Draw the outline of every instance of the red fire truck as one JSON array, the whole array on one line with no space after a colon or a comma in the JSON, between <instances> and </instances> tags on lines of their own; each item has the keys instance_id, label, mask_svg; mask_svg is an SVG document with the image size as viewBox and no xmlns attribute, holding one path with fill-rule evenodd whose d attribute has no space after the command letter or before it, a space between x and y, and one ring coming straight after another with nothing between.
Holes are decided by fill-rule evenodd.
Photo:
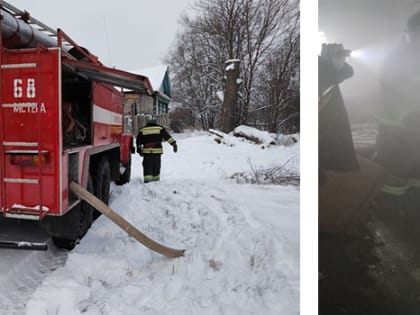
<instances>
[{"instance_id":1,"label":"red fire truck","mask_svg":"<svg viewBox=\"0 0 420 315\"><path fill-rule=\"evenodd\" d=\"M110 182L114 180L118 184L124 184L130 180L131 153L134 147L132 136L123 132L123 96L120 88L126 88L142 93L153 94L148 78L105 66L86 49L78 45L60 29L56 31L5 1L0 2L0 211L5 218L39 221L58 246L71 249L90 227L95 214L93 208L82 202L69 191L69 183L74 180L107 204L109 198Z\"/></svg>"}]
</instances>

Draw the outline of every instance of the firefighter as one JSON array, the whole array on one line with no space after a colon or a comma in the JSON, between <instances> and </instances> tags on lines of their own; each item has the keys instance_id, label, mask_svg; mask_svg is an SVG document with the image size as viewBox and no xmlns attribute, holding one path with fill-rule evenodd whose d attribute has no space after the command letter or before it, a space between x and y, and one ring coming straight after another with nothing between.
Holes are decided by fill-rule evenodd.
<instances>
[{"instance_id":1,"label":"firefighter","mask_svg":"<svg viewBox=\"0 0 420 315\"><path fill-rule=\"evenodd\" d=\"M401 179L401 184L394 185L393 180L389 183L389 189L399 191L407 190L409 186L402 183L420 180L420 175L420 93L419 85L420 79L420 61L419 57L420 47L420 11L411 16L407 21L405 35L398 44L385 59L380 73L381 87L381 103L376 116L378 120L377 153L377 161L383 165L390 174Z\"/></svg>"},{"instance_id":2,"label":"firefighter","mask_svg":"<svg viewBox=\"0 0 420 315\"><path fill-rule=\"evenodd\" d=\"M137 147L137 151L143 158L143 166L144 184L153 181L159 181L160 177L161 159L161 154L163 153L162 142L166 141L171 144L175 153L177 152L177 145L175 139L168 133L164 127L158 124L155 119L151 119L139 132L136 139Z\"/></svg>"},{"instance_id":3,"label":"firefighter","mask_svg":"<svg viewBox=\"0 0 420 315\"><path fill-rule=\"evenodd\" d=\"M318 58L319 76L319 136L319 162L320 180L323 176L323 172L327 170L339 172L354 171L360 169L356 155L352 138L350 123L339 86L343 81L352 77L354 72L351 66L346 62L346 58L350 56L350 51L345 49L342 44L323 44L321 54Z\"/></svg>"}]
</instances>

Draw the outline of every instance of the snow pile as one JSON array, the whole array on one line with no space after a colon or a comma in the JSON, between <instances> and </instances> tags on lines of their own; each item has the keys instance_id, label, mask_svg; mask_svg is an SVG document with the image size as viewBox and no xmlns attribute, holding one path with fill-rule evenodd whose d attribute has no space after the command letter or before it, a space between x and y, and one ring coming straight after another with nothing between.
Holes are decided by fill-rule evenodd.
<instances>
[{"instance_id":1,"label":"snow pile","mask_svg":"<svg viewBox=\"0 0 420 315\"><path fill-rule=\"evenodd\" d=\"M257 144L260 144L262 148L272 145L280 145L287 146L292 145L299 142L299 134L293 134L289 135L281 134L276 134L270 133L266 131L262 131L252 127L242 125L235 128L232 134L237 137L241 137L253 142Z\"/></svg>"},{"instance_id":2,"label":"snow pile","mask_svg":"<svg viewBox=\"0 0 420 315\"><path fill-rule=\"evenodd\" d=\"M216 96L220 102L223 102L224 100L224 91L217 91L216 94Z\"/></svg>"},{"instance_id":3,"label":"snow pile","mask_svg":"<svg viewBox=\"0 0 420 315\"><path fill-rule=\"evenodd\" d=\"M299 142L300 140L300 136L297 132L296 134L286 134L288 135L283 134L279 134L275 136L276 142L281 145L288 146L288 145L292 145Z\"/></svg>"},{"instance_id":4,"label":"snow pile","mask_svg":"<svg viewBox=\"0 0 420 315\"><path fill-rule=\"evenodd\" d=\"M166 145L164 149L166 153L162 158L162 162L167 165L163 167L163 172L168 171L166 177L172 180L181 178L190 179L196 179L216 181L230 179L233 174L243 172L253 172L254 169L264 169L278 167L284 165L291 172L299 174L300 157L299 154L299 143L287 147L279 146L270 146L262 151L261 146L243 139L217 131L222 136L221 145L214 141L220 137L204 132L193 133L193 136L178 141L179 154L168 154L171 148ZM178 140L177 135L173 136Z\"/></svg>"},{"instance_id":5,"label":"snow pile","mask_svg":"<svg viewBox=\"0 0 420 315\"><path fill-rule=\"evenodd\" d=\"M274 137L269 133L268 132L259 130L255 128L243 125L236 127L233 132L234 135L238 137L243 137L256 143L257 144L272 145L276 144Z\"/></svg>"},{"instance_id":6,"label":"snow pile","mask_svg":"<svg viewBox=\"0 0 420 315\"><path fill-rule=\"evenodd\" d=\"M278 165L294 156L298 156L298 145L287 147L276 146L263 150L257 145L240 141L234 147L217 144L207 133L194 133L189 136L173 135L177 140L179 150L177 154L172 153L170 145L165 144L162 165L161 182L142 184L141 160L138 155L133 156L133 174L131 182L121 187L113 186L110 206L148 236L167 246L187 249L183 258L169 259L151 251L127 236L124 232L103 216L98 219L78 246L69 254L66 264L48 276L27 304L26 313L30 315L53 314L61 315L138 314L273 314L295 315L299 313L299 188L294 186L264 185L241 185L229 183L226 179L236 172L249 169L249 163L263 167Z\"/></svg>"}]
</instances>

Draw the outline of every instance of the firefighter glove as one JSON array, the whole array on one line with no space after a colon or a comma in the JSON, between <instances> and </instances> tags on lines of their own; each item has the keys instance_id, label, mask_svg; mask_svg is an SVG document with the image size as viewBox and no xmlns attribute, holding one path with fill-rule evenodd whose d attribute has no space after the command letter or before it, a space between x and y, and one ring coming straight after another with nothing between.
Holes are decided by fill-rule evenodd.
<instances>
[{"instance_id":1,"label":"firefighter glove","mask_svg":"<svg viewBox=\"0 0 420 315\"><path fill-rule=\"evenodd\" d=\"M341 70L345 64L346 58L350 56L351 52L351 50L345 49L341 43L331 43L327 44L323 44L322 46L321 57L329 61L337 70Z\"/></svg>"},{"instance_id":2,"label":"firefighter glove","mask_svg":"<svg viewBox=\"0 0 420 315\"><path fill-rule=\"evenodd\" d=\"M174 153L176 153L178 149L177 144L175 143L173 143L173 149Z\"/></svg>"}]
</instances>

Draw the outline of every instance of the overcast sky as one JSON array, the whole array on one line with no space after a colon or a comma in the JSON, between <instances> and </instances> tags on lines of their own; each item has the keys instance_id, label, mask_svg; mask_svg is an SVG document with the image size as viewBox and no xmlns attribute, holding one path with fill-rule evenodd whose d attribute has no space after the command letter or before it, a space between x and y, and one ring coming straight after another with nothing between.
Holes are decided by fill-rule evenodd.
<instances>
[{"instance_id":1,"label":"overcast sky","mask_svg":"<svg viewBox=\"0 0 420 315\"><path fill-rule=\"evenodd\" d=\"M7 0L7 2L22 10L26 10L35 18L55 29L60 28L69 35L80 45L85 47L98 57L104 64L126 70L130 70L151 67L161 64L175 38L177 32L180 28L178 21L180 14L186 11L196 1L192 0L109 0L105 1L95 0L76 0L68 1L46 0L39 1L31 0Z\"/></svg>"}]
</instances>

